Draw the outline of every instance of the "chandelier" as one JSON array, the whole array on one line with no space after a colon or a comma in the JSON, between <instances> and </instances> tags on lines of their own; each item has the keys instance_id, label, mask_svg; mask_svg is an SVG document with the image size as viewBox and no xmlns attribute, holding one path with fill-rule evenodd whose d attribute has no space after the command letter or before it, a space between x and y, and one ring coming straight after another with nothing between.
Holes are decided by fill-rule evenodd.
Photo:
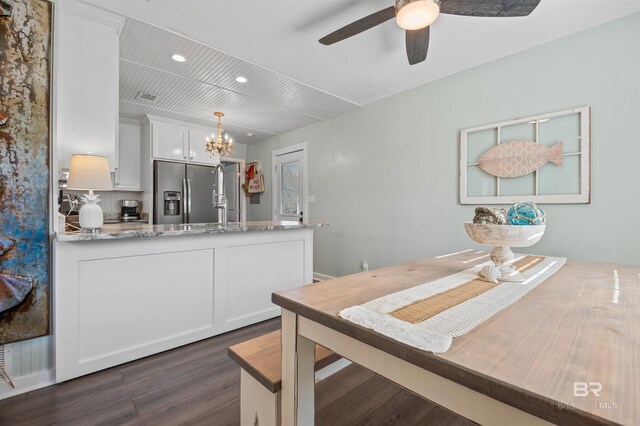
<instances>
[{"instance_id":1,"label":"chandelier","mask_svg":"<svg viewBox=\"0 0 640 426\"><path fill-rule=\"evenodd\" d=\"M217 137L213 133L209 139L209 136L206 140L205 148L209 153L215 157L228 156L233 153L233 140L226 132L223 136L222 131L221 119L225 114L221 112L215 112L214 115L218 118L217 131Z\"/></svg>"}]
</instances>

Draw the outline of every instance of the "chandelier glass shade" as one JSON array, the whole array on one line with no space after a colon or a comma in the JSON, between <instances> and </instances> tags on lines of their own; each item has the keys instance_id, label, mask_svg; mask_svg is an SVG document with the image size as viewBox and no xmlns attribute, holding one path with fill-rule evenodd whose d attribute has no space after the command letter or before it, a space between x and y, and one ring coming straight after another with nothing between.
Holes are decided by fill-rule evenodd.
<instances>
[{"instance_id":1,"label":"chandelier glass shade","mask_svg":"<svg viewBox=\"0 0 640 426\"><path fill-rule=\"evenodd\" d=\"M221 119L225 114L221 112L215 112L214 115L218 118L217 131L217 136L214 134L207 138L205 146L206 151L215 157L228 156L233 153L233 139L226 133L223 134L222 130Z\"/></svg>"}]
</instances>

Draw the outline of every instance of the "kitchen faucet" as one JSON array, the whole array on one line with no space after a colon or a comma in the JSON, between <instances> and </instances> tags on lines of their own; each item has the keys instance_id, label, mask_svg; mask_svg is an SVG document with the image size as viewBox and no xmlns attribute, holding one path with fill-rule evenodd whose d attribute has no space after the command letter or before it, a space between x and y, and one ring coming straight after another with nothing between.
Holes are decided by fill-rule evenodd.
<instances>
[{"instance_id":1,"label":"kitchen faucet","mask_svg":"<svg viewBox=\"0 0 640 426\"><path fill-rule=\"evenodd\" d=\"M213 206L218 212L218 221L221 226L227 226L227 202L225 194L224 177L224 168L222 164L218 163L213 170L214 178L214 187L212 195L212 202Z\"/></svg>"}]
</instances>

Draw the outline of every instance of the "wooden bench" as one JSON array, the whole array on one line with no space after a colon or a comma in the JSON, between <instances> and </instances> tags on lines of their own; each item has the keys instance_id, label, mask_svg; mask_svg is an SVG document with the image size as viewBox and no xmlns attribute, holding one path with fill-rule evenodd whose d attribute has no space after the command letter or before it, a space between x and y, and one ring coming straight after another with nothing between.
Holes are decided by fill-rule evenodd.
<instances>
[{"instance_id":1,"label":"wooden bench","mask_svg":"<svg viewBox=\"0 0 640 426\"><path fill-rule=\"evenodd\" d=\"M241 366L241 426L279 426L281 422L280 410L281 378L281 331L278 330L241 343L228 347L228 355ZM333 363L342 357L321 346L316 344L315 353L315 370L317 371Z\"/></svg>"}]
</instances>

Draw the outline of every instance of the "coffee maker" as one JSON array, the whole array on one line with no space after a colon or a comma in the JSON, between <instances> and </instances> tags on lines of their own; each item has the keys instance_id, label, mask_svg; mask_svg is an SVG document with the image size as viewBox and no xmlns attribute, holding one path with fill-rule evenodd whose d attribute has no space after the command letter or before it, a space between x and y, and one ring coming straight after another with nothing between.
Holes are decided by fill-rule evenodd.
<instances>
[{"instance_id":1,"label":"coffee maker","mask_svg":"<svg viewBox=\"0 0 640 426\"><path fill-rule=\"evenodd\" d=\"M121 221L123 222L136 221L140 220L140 208L141 203L137 200L120 200L121 216Z\"/></svg>"}]
</instances>

